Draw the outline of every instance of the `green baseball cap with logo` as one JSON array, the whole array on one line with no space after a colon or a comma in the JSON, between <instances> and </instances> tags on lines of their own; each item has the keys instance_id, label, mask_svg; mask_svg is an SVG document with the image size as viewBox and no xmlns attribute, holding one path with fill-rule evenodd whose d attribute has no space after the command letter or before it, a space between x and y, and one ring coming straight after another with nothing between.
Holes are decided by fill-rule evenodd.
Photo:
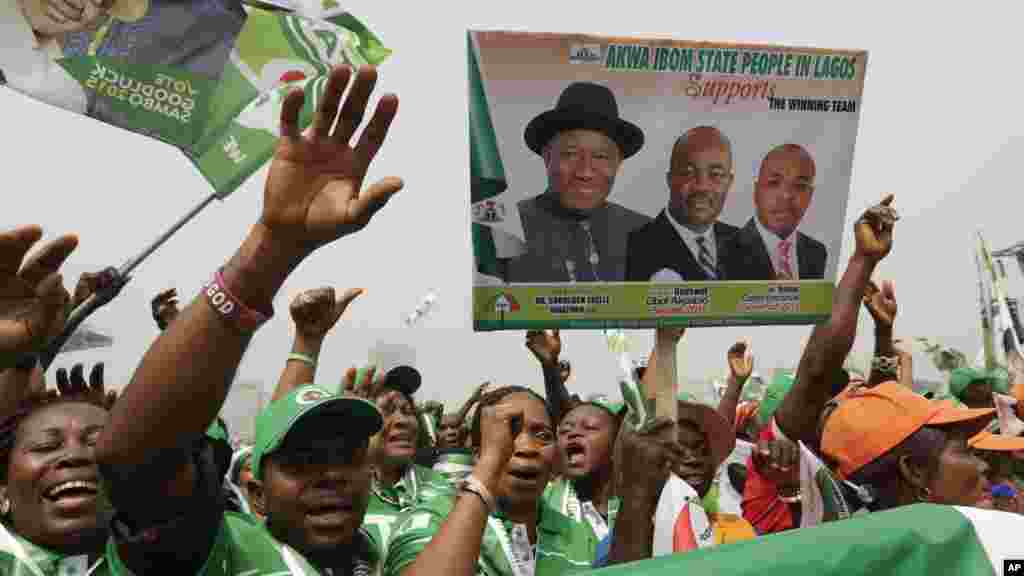
<instances>
[{"instance_id":1,"label":"green baseball cap with logo","mask_svg":"<svg viewBox=\"0 0 1024 576\"><path fill-rule=\"evenodd\" d=\"M270 404L257 416L255 424L255 438L252 454L252 472L258 479L262 479L261 465L264 457L275 452L283 443L287 435L303 422L317 416L329 414L338 418L339 434L370 438L383 427L383 417L375 404L357 396L332 394L325 389L310 384L298 388L285 397Z\"/></svg>"}]
</instances>

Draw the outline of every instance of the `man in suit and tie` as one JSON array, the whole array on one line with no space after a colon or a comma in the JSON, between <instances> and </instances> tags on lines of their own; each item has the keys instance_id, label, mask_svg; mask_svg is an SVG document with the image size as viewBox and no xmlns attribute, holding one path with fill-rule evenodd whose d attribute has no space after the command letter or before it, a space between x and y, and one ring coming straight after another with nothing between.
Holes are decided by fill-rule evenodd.
<instances>
[{"instance_id":1,"label":"man in suit and tie","mask_svg":"<svg viewBox=\"0 0 1024 576\"><path fill-rule=\"evenodd\" d=\"M714 127L702 126L691 129L679 137L672 148L669 171L666 176L669 193L668 206L649 224L632 232L628 239L627 281L673 282L719 280L726 279L729 273L728 254L730 242L739 229L718 220L734 180L731 143L727 137Z\"/></svg>"},{"instance_id":2,"label":"man in suit and tie","mask_svg":"<svg viewBox=\"0 0 1024 576\"><path fill-rule=\"evenodd\" d=\"M803 147L795 144L785 144L772 149L763 159L754 183L755 216L737 233L732 251L736 266L730 278L736 280L792 280L823 279L828 255L824 244L800 232L798 228L811 201L815 186L816 167L813 158Z\"/></svg>"},{"instance_id":3,"label":"man in suit and tie","mask_svg":"<svg viewBox=\"0 0 1024 576\"><path fill-rule=\"evenodd\" d=\"M554 108L535 117L526 127L523 137L529 149L543 159L549 184L545 192L522 201L517 205L525 236L526 253L508 262L508 281L515 283L551 282L611 282L624 280L626 264L626 244L628 233L650 221L649 217L608 200L622 162L641 150L645 137L639 127L620 118L615 96L606 86L588 82L574 82L563 91Z\"/></svg>"}]
</instances>

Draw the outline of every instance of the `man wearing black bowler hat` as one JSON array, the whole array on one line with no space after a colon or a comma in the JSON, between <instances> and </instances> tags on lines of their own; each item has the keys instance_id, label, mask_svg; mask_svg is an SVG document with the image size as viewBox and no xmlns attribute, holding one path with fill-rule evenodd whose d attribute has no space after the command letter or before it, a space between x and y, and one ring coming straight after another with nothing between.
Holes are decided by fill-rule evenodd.
<instances>
[{"instance_id":1,"label":"man wearing black bowler hat","mask_svg":"<svg viewBox=\"0 0 1024 576\"><path fill-rule=\"evenodd\" d=\"M612 282L625 280L627 238L629 232L651 221L648 217L607 200L622 161L640 151L645 137L639 127L620 118L615 97L607 87L589 82L571 83L561 94L555 108L536 116L526 127L524 137L528 148L543 158L548 178L548 188L544 193L522 201L517 205L525 234L526 252L509 263L509 282Z\"/></svg>"}]
</instances>

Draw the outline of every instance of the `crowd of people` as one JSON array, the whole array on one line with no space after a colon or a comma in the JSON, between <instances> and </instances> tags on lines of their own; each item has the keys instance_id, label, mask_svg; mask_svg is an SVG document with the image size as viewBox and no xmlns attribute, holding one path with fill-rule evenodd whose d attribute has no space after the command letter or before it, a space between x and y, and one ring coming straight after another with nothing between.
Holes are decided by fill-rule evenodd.
<instances>
[{"instance_id":1,"label":"crowd of people","mask_svg":"<svg viewBox=\"0 0 1024 576\"><path fill-rule=\"evenodd\" d=\"M362 291L319 288L297 295L289 310L296 333L270 403L256 416L253 445L235 448L219 414L250 339L273 315L272 300L288 276L320 248L361 231L403 186L391 177L364 188L364 179L398 109L398 97L385 94L353 145L377 78L374 68L334 70L309 132L298 130L302 91L287 96L281 115L281 138L267 178L260 219L191 303L179 310L174 290L156 295L152 312L160 331L127 385L117 395L105 388L102 365L58 370L51 389L35 356L62 329L69 311L110 279L85 275L72 297L64 287L60 267L77 246L77 236L60 236L27 255L44 234L37 225L0 233L0 544L0 573L20 576L162 574L379 574L387 576L555 576L652 557L656 508L669 478L680 478L699 496L710 523L712 545L726 545L808 526L799 472L802 446L820 458L837 484L842 507L825 522L921 503L984 507L1024 514L1017 477L1024 440L999 428L994 397L1024 398L1024 360L1012 352L1005 372L963 369L953 374L950 397L928 398L910 388L912 366L893 338L898 306L892 284L872 282L874 270L891 251L897 215L890 195L864 213L854 225L855 249L835 290L832 317L812 330L795 370L776 373L761 398L744 400L754 363L747 343L741 341L722 354L731 369L727 388L716 407L679 393L675 422L650 414L638 420L632 403L603 396L582 398L572 392L572 367L562 356L559 331L528 331L525 344L539 364L543 395L529 385L480 385L459 408L415 400L422 378L414 367L353 367L340 378L316 373L324 339ZM672 371L657 368L684 339L684 328L658 328L656 350L629 375L648 398L674 385ZM864 377L845 369L862 307L874 321L874 359Z\"/></svg>"}]
</instances>

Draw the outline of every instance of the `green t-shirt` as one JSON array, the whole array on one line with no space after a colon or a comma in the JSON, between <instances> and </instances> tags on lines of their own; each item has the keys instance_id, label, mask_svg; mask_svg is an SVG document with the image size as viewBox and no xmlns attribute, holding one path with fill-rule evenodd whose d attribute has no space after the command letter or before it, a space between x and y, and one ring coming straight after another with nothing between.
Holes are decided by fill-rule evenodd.
<instances>
[{"instance_id":1,"label":"green t-shirt","mask_svg":"<svg viewBox=\"0 0 1024 576\"><path fill-rule=\"evenodd\" d=\"M375 478L372 482L367 512L364 518L363 525L378 558L387 557L389 543L394 534L394 525L401 514L424 502L443 495L454 496L454 489L443 475L423 466L412 464L398 482L391 487L383 486Z\"/></svg>"},{"instance_id":2,"label":"green t-shirt","mask_svg":"<svg viewBox=\"0 0 1024 576\"><path fill-rule=\"evenodd\" d=\"M590 534L588 547L591 552L591 558L596 557L598 543L606 537L614 526L616 516L619 506L619 500L615 498L609 499L607 520L601 516L592 503L581 501L571 481L565 478L560 478L549 483L541 497L546 506L558 512L572 521L583 526Z\"/></svg>"},{"instance_id":3,"label":"green t-shirt","mask_svg":"<svg viewBox=\"0 0 1024 576\"><path fill-rule=\"evenodd\" d=\"M589 528L573 521L546 505L542 499L540 505L535 572L535 576L556 576L590 569L594 554L591 543L592 534ZM420 505L406 513L398 520L382 572L384 576L401 576L402 572L411 565L437 532L454 507L455 496L441 496ZM497 514L489 516L483 537L476 572L477 576L515 576L510 559L510 536L515 528L512 522Z\"/></svg>"},{"instance_id":4,"label":"green t-shirt","mask_svg":"<svg viewBox=\"0 0 1024 576\"><path fill-rule=\"evenodd\" d=\"M318 576L322 574L292 548L275 540L261 523L247 515L226 512L215 542L205 563L196 576L234 576L245 573L256 574L284 573L299 576ZM110 576L132 576L133 574L119 559L115 542L110 540L107 547L107 560L111 568Z\"/></svg>"}]
</instances>

